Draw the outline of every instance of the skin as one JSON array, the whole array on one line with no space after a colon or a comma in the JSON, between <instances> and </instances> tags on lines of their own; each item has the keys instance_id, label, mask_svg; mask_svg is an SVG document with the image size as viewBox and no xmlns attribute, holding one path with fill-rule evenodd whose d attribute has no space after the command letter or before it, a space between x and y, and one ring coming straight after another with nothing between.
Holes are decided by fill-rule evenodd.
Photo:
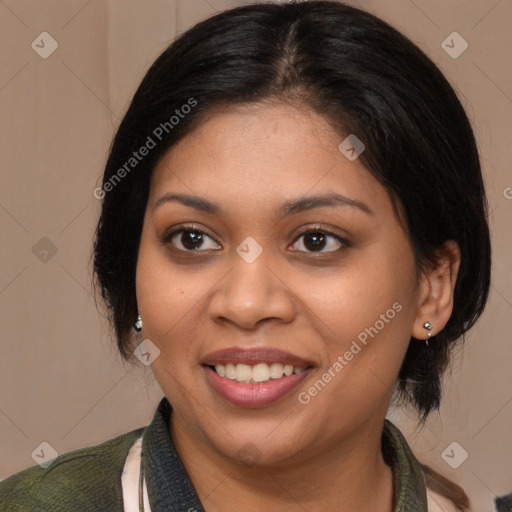
<instances>
[{"instance_id":1,"label":"skin","mask_svg":"<svg viewBox=\"0 0 512 512\"><path fill-rule=\"evenodd\" d=\"M456 242L447 242L437 266L419 275L409 239L395 213L386 191L358 160L350 161L337 149L343 138L323 118L302 105L256 104L215 111L162 158L153 173L139 252L136 279L138 307L144 324L143 332L161 351L152 365L154 375L173 408L169 426L172 438L206 511L354 511L391 512L393 486L391 468L385 464L381 451L381 432L397 376L411 337L423 340L428 336L422 325L428 319L439 333L450 317L460 256ZM315 368L298 390L268 406L251 409L231 405L212 389L199 362L210 352L230 347L276 347L314 362ZM299 403L297 393L306 390L350 348L352 341L397 302L403 307L308 404ZM334 192L363 203L372 210L372 214L350 205L321 206L280 217L276 211L284 202ZM223 211L215 215L170 200L155 207L158 200L166 193L183 194L209 199ZM163 236L180 230L185 222L206 233L198 251L184 248L191 236L179 233L162 244ZM264 251L253 263L247 263L235 250L248 235L254 238ZM326 244L315 247L304 231L331 230L348 244L327 233ZM253 455L253 463L247 464L247 451Z\"/></svg>"}]
</instances>

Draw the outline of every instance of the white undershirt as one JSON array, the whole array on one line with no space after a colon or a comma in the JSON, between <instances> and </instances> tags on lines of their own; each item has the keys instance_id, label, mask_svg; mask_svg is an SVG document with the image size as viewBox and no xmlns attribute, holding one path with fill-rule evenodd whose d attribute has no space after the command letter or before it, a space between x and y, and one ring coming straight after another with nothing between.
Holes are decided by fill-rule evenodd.
<instances>
[{"instance_id":1,"label":"white undershirt","mask_svg":"<svg viewBox=\"0 0 512 512\"><path fill-rule=\"evenodd\" d=\"M124 508L124 512L139 512L139 489L140 467L142 443L142 436L136 440L129 451L126 459L121 478L122 484ZM151 512L148 496L145 478L143 484L143 490L144 508L145 512Z\"/></svg>"},{"instance_id":2,"label":"white undershirt","mask_svg":"<svg viewBox=\"0 0 512 512\"><path fill-rule=\"evenodd\" d=\"M142 437L139 437L129 450L121 477L122 483L124 508L124 512L139 512L139 489L140 467L140 457L142 445ZM427 487L427 503L429 512L458 512L455 506L451 501L440 495L434 492ZM143 484L143 495L145 512L151 512L145 478Z\"/></svg>"}]
</instances>

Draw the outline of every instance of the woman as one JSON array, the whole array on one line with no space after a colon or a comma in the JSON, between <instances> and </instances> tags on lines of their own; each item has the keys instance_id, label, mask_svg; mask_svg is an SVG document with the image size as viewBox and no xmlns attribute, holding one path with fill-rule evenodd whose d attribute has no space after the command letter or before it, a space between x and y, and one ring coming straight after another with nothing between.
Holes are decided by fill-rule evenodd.
<instances>
[{"instance_id":1,"label":"woman","mask_svg":"<svg viewBox=\"0 0 512 512\"><path fill-rule=\"evenodd\" d=\"M442 376L455 343L474 324L485 306L490 282L490 248L485 197L477 149L469 121L453 89L433 63L405 37L375 16L336 2L314 2L252 5L223 12L188 30L155 61L141 83L115 137L100 188L94 192L103 202L95 243L95 270L123 356L149 363L164 395L150 426L57 458L49 467L23 470L0 484L2 506L10 510L112 510L179 511L370 510L374 512L468 510L467 497L461 489L417 461L398 428L385 418L394 397L415 405L422 421L440 405Z\"/></svg>"}]
</instances>

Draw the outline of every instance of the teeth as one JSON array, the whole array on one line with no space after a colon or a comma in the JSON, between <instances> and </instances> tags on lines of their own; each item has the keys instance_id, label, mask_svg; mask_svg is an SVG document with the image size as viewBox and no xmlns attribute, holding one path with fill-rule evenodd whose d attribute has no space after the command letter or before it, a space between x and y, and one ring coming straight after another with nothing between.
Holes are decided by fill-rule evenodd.
<instances>
[{"instance_id":1,"label":"teeth","mask_svg":"<svg viewBox=\"0 0 512 512\"><path fill-rule=\"evenodd\" d=\"M277 379L294 374L298 374L304 371L306 367L295 367L291 365L284 365L280 363L273 363L269 365L265 363L260 363L255 365L239 364L236 365L229 363L225 365L221 364L215 365L215 370L220 376L243 383L266 382L272 379Z\"/></svg>"},{"instance_id":2,"label":"teeth","mask_svg":"<svg viewBox=\"0 0 512 512\"><path fill-rule=\"evenodd\" d=\"M283 375L283 365L280 363L272 363L270 367L270 377L274 379L281 378Z\"/></svg>"},{"instance_id":3,"label":"teeth","mask_svg":"<svg viewBox=\"0 0 512 512\"><path fill-rule=\"evenodd\" d=\"M234 380L236 379L236 375L235 366L232 364L227 364L225 370L226 375L224 376L229 379Z\"/></svg>"},{"instance_id":4,"label":"teeth","mask_svg":"<svg viewBox=\"0 0 512 512\"><path fill-rule=\"evenodd\" d=\"M270 378L270 369L268 365L269 364L262 363L254 366L253 365L252 372L252 379L256 382L264 382L269 380Z\"/></svg>"},{"instance_id":5,"label":"teeth","mask_svg":"<svg viewBox=\"0 0 512 512\"><path fill-rule=\"evenodd\" d=\"M240 382L250 381L252 376L252 370L251 366L244 364L239 364L235 366L235 370L236 380Z\"/></svg>"}]
</instances>

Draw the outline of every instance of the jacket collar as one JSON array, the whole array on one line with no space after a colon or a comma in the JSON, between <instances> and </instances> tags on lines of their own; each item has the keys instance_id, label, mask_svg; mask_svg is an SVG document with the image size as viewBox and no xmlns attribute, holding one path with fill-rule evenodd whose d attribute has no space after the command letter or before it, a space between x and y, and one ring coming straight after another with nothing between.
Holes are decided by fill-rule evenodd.
<instances>
[{"instance_id":1,"label":"jacket collar","mask_svg":"<svg viewBox=\"0 0 512 512\"><path fill-rule=\"evenodd\" d=\"M165 396L159 404L151 424L145 429L142 444L142 463L152 512L186 512L192 510L204 512L203 508L191 481L181 460L175 449L168 428L172 408ZM382 447L384 460L392 467L394 488L393 493L393 512L428 512L427 504L425 480L421 466L413 454L400 430L386 418L382 435Z\"/></svg>"},{"instance_id":2,"label":"jacket collar","mask_svg":"<svg viewBox=\"0 0 512 512\"><path fill-rule=\"evenodd\" d=\"M393 484L394 488L393 495L393 501L394 505L393 512L428 512L427 504L426 487L425 477L420 464L412 452L402 433L393 423L386 419L384 423L382 438L382 448L383 456L387 464L391 466L393 474Z\"/></svg>"}]
</instances>

